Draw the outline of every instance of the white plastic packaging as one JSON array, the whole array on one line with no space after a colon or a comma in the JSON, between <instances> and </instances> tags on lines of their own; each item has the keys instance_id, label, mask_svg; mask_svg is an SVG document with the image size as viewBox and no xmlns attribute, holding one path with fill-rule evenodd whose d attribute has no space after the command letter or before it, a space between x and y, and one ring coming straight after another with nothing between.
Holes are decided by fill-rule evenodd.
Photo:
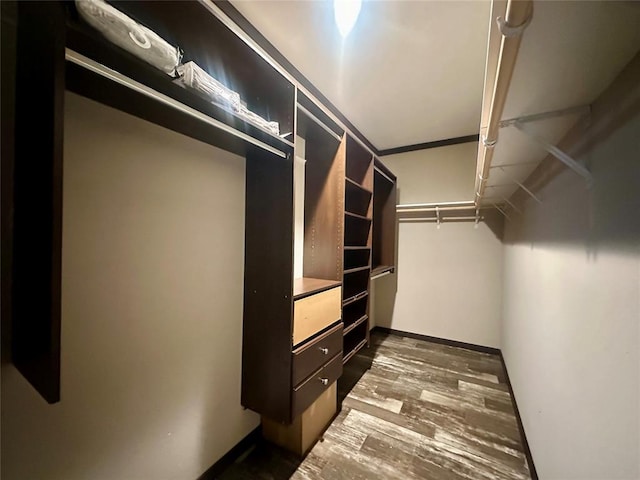
<instances>
[{"instance_id":1,"label":"white plastic packaging","mask_svg":"<svg viewBox=\"0 0 640 480\"><path fill-rule=\"evenodd\" d=\"M228 88L210 75L192 61L180 66L176 69L180 77L179 81L185 85L199 92L212 101L226 106L230 106L234 112L239 112L241 106L240 97L238 93Z\"/></svg>"},{"instance_id":2,"label":"white plastic packaging","mask_svg":"<svg viewBox=\"0 0 640 480\"><path fill-rule=\"evenodd\" d=\"M151 30L141 25L126 15L102 0L76 0L76 7L82 18L90 25L102 33L109 41L131 53L158 69L169 75L174 76L181 59L181 52L179 48L171 45Z\"/></svg>"},{"instance_id":3,"label":"white plastic packaging","mask_svg":"<svg viewBox=\"0 0 640 480\"><path fill-rule=\"evenodd\" d=\"M249 110L243 104L241 106L239 114L248 121L260 127L269 131L274 135L279 136L279 123L274 121L268 121L263 118L257 114Z\"/></svg>"}]
</instances>

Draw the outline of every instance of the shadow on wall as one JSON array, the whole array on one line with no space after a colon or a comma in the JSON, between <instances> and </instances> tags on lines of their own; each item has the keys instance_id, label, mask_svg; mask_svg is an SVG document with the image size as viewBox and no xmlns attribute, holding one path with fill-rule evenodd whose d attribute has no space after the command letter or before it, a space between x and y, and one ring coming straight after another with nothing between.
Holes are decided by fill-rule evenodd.
<instances>
[{"instance_id":1,"label":"shadow on wall","mask_svg":"<svg viewBox=\"0 0 640 480\"><path fill-rule=\"evenodd\" d=\"M640 53L630 63L618 79L593 103L591 115L587 122L579 122L557 146L588 167L593 176L593 184L590 189L584 180L553 157L547 157L531 176L527 184L542 200L542 205L536 205L521 191L513 199L518 204L529 202L522 215L511 214L512 232L506 239L507 244L530 243L532 247L545 244L583 244L588 256L593 257L604 248L637 254L640 243L640 134Z\"/></svg>"}]
</instances>

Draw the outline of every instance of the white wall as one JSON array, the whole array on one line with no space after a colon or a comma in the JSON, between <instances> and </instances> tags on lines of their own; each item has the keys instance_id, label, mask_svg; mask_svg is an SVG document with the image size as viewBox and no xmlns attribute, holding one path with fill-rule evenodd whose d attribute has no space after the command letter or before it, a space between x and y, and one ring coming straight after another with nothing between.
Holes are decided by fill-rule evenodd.
<instances>
[{"instance_id":1,"label":"white wall","mask_svg":"<svg viewBox=\"0 0 640 480\"><path fill-rule=\"evenodd\" d=\"M618 81L594 105L590 131L574 136L580 140L591 137L593 144L577 156L589 164L595 179L594 188L589 192L580 177L566 169L538 193L544 203L527 202L523 215L506 224L504 272L504 317L502 349L535 463L541 479L640 479L640 111L640 54ZM564 146L571 152L575 143L567 141Z\"/></svg>"},{"instance_id":2,"label":"white wall","mask_svg":"<svg viewBox=\"0 0 640 480\"><path fill-rule=\"evenodd\" d=\"M2 366L2 476L5 480L44 479L195 479L257 425L260 418L240 406L241 343L244 241L244 159L87 100L67 92L65 116L61 403L48 406L10 364Z\"/></svg>"},{"instance_id":3,"label":"white wall","mask_svg":"<svg viewBox=\"0 0 640 480\"><path fill-rule=\"evenodd\" d=\"M492 347L500 347L502 276L502 247L499 228L492 224L497 234L484 222L475 230L473 222L443 224L439 230L434 223L400 223L398 235L397 273L373 280L372 316L374 325L410 332ZM383 162L398 176L399 203L419 203L472 200L477 142L382 157Z\"/></svg>"},{"instance_id":4,"label":"white wall","mask_svg":"<svg viewBox=\"0 0 640 480\"><path fill-rule=\"evenodd\" d=\"M383 163L388 166L399 179L399 204L442 202L474 200L474 183L477 142L470 142L456 145L410 152L382 157Z\"/></svg>"}]
</instances>

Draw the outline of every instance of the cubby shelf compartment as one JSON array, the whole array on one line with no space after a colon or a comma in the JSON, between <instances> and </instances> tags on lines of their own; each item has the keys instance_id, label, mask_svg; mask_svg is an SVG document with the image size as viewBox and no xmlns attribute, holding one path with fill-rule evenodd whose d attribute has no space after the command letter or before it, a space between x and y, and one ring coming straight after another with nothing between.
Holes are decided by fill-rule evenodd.
<instances>
[{"instance_id":1,"label":"cubby shelf compartment","mask_svg":"<svg viewBox=\"0 0 640 480\"><path fill-rule=\"evenodd\" d=\"M347 159L346 168L346 177L368 190L372 190L373 186L372 177L373 159L373 155L352 137L347 135L346 155Z\"/></svg>"},{"instance_id":2,"label":"cubby shelf compartment","mask_svg":"<svg viewBox=\"0 0 640 480\"><path fill-rule=\"evenodd\" d=\"M345 212L345 225L344 244L350 246L368 246L370 238L371 220L362 216L348 212Z\"/></svg>"},{"instance_id":3,"label":"cubby shelf compartment","mask_svg":"<svg viewBox=\"0 0 640 480\"><path fill-rule=\"evenodd\" d=\"M370 260L370 251L368 248L362 249L345 249L344 254L344 265L345 273L353 269L358 268L368 268Z\"/></svg>"},{"instance_id":4,"label":"cubby shelf compartment","mask_svg":"<svg viewBox=\"0 0 640 480\"><path fill-rule=\"evenodd\" d=\"M361 317L344 329L343 335L346 335L351 332L351 331L362 323L366 321L367 321L368 317L367 315L364 315Z\"/></svg>"},{"instance_id":5,"label":"cubby shelf compartment","mask_svg":"<svg viewBox=\"0 0 640 480\"><path fill-rule=\"evenodd\" d=\"M343 363L347 363L355 354L367 344L368 322L365 321L356 326L344 336L343 347Z\"/></svg>"},{"instance_id":6,"label":"cubby shelf compartment","mask_svg":"<svg viewBox=\"0 0 640 480\"><path fill-rule=\"evenodd\" d=\"M371 205L372 192L364 188L347 178L345 181L345 209L348 211L364 217L370 217L371 215L370 209Z\"/></svg>"},{"instance_id":7,"label":"cubby shelf compartment","mask_svg":"<svg viewBox=\"0 0 640 480\"><path fill-rule=\"evenodd\" d=\"M368 311L368 298L365 296L343 307L342 316L343 320L346 334L348 329L350 330L353 325L360 322L364 317L367 317Z\"/></svg>"},{"instance_id":8,"label":"cubby shelf compartment","mask_svg":"<svg viewBox=\"0 0 640 480\"><path fill-rule=\"evenodd\" d=\"M343 302L347 300L360 295L364 292L368 292L369 280L370 273L368 268L364 269L359 269L351 273L345 272L343 279Z\"/></svg>"},{"instance_id":9,"label":"cubby shelf compartment","mask_svg":"<svg viewBox=\"0 0 640 480\"><path fill-rule=\"evenodd\" d=\"M359 293L350 297L346 298L343 299L343 308L348 305L368 296L368 291L363 291Z\"/></svg>"}]
</instances>

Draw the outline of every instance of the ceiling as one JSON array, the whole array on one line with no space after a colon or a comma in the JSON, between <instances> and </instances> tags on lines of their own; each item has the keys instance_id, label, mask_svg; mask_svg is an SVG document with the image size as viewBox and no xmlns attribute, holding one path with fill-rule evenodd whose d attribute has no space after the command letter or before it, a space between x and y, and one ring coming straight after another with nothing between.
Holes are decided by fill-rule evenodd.
<instances>
[{"instance_id":1,"label":"ceiling","mask_svg":"<svg viewBox=\"0 0 640 480\"><path fill-rule=\"evenodd\" d=\"M252 0L231 0L232 5L244 16L379 150L477 134L480 120L490 9L489 0L459 1L364 1L360 15L354 28L343 42L333 18L333 2L329 0L294 1Z\"/></svg>"}]
</instances>

